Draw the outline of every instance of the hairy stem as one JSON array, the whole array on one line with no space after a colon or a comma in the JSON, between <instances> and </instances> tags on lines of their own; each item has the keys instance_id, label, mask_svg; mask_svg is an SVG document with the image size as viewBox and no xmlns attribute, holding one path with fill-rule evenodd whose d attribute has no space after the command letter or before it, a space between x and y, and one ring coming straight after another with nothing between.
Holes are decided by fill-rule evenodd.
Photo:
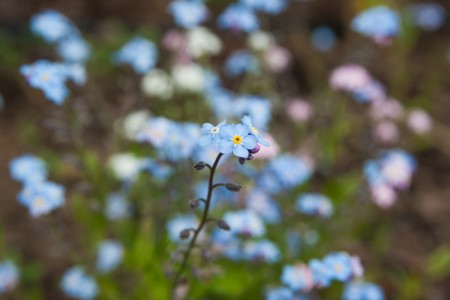
<instances>
[{"instance_id":1,"label":"hairy stem","mask_svg":"<svg viewBox=\"0 0 450 300\"><path fill-rule=\"evenodd\" d=\"M187 249L184 254L180 267L174 279L173 284L174 290L180 277L186 268L188 260L192 251L194 247L199 234L205 225L208 221L208 216L211 200L212 192L214 188L213 181L216 169L219 161L223 154L219 153L213 165L210 169L210 173L209 180L207 197L205 202L205 206L203 212L202 218L198 226L195 230L192 238Z\"/></svg>"}]
</instances>

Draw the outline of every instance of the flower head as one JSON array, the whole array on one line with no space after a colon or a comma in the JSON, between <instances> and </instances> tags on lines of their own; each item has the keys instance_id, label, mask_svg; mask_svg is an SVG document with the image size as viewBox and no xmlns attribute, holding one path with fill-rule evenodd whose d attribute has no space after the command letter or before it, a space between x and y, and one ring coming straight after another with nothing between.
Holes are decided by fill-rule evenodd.
<instances>
[{"instance_id":1,"label":"flower head","mask_svg":"<svg viewBox=\"0 0 450 300\"><path fill-rule=\"evenodd\" d=\"M64 187L58 184L50 182L32 182L24 186L18 195L19 202L28 208L30 213L33 217L37 217L49 213L55 209L63 205L65 201L64 196Z\"/></svg>"},{"instance_id":2,"label":"flower head","mask_svg":"<svg viewBox=\"0 0 450 300\"><path fill-rule=\"evenodd\" d=\"M220 128L226 124L226 120L224 120L216 126L215 126L210 123L204 123L202 126L201 131L200 131L202 136L200 137L199 141L199 145L202 146L206 146L213 143L219 143L220 139Z\"/></svg>"},{"instance_id":3,"label":"flower head","mask_svg":"<svg viewBox=\"0 0 450 300\"><path fill-rule=\"evenodd\" d=\"M252 118L246 115L241 120L244 125L247 125L249 130L250 134L256 137L258 143L264 146L269 147L270 145L265 139L264 141L264 137L257 128L253 126Z\"/></svg>"},{"instance_id":4,"label":"flower head","mask_svg":"<svg viewBox=\"0 0 450 300\"><path fill-rule=\"evenodd\" d=\"M175 21L179 26L189 29L194 27L205 21L208 15L208 11L205 5L202 0L176 0L171 3L169 7L170 11L174 17Z\"/></svg>"},{"instance_id":5,"label":"flower head","mask_svg":"<svg viewBox=\"0 0 450 300\"><path fill-rule=\"evenodd\" d=\"M96 282L94 278L86 274L84 268L76 266L78 267L73 267L65 272L61 281L61 287L64 292L71 297L81 300L87 300L94 299L98 293L98 287Z\"/></svg>"},{"instance_id":6,"label":"flower head","mask_svg":"<svg viewBox=\"0 0 450 300\"><path fill-rule=\"evenodd\" d=\"M221 127L220 134L219 151L224 154L232 153L236 156L242 158L248 158L250 153L249 151L255 148L257 144L258 140L255 136L251 135L248 126L241 124L229 124Z\"/></svg>"},{"instance_id":7,"label":"flower head","mask_svg":"<svg viewBox=\"0 0 450 300\"><path fill-rule=\"evenodd\" d=\"M100 272L105 273L111 271L117 267L121 263L124 254L124 250L122 244L112 240L105 240L100 244L98 248L97 261L97 268Z\"/></svg>"},{"instance_id":8,"label":"flower head","mask_svg":"<svg viewBox=\"0 0 450 300\"><path fill-rule=\"evenodd\" d=\"M226 29L238 30L243 31L249 32L256 31L259 27L259 23L255 13L250 7L241 3L235 3L228 6L226 10L219 16L218 23L219 27Z\"/></svg>"},{"instance_id":9,"label":"flower head","mask_svg":"<svg viewBox=\"0 0 450 300\"><path fill-rule=\"evenodd\" d=\"M136 37L127 43L116 53L114 57L114 61L118 63L131 65L135 72L140 74L144 74L152 69L156 64L158 56L157 48L155 46L152 42L144 38L140 37Z\"/></svg>"},{"instance_id":10,"label":"flower head","mask_svg":"<svg viewBox=\"0 0 450 300\"><path fill-rule=\"evenodd\" d=\"M0 294L6 292L15 288L18 282L19 278L19 272L17 268L12 262L8 261L4 261L0 263Z\"/></svg>"}]
</instances>

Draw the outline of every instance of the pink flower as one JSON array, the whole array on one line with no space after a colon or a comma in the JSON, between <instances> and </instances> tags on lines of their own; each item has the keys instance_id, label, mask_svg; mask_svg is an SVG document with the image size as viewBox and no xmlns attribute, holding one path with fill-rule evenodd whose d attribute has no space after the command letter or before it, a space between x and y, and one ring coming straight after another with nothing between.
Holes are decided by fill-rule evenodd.
<instances>
[{"instance_id":1,"label":"pink flower","mask_svg":"<svg viewBox=\"0 0 450 300\"><path fill-rule=\"evenodd\" d=\"M287 113L292 120L296 122L304 122L308 120L312 115L313 114L313 110L312 106L308 102L301 99L292 99L286 104L285 108Z\"/></svg>"},{"instance_id":2,"label":"pink flower","mask_svg":"<svg viewBox=\"0 0 450 300\"><path fill-rule=\"evenodd\" d=\"M287 50L282 47L274 45L270 47L265 51L264 56L264 60L268 68L274 72L278 73L282 72L287 68L289 64L291 59L291 55Z\"/></svg>"},{"instance_id":3,"label":"pink flower","mask_svg":"<svg viewBox=\"0 0 450 300\"><path fill-rule=\"evenodd\" d=\"M428 113L421 109L415 109L411 111L410 111L407 118L407 124L408 126L414 133L419 134L424 134L428 132L432 129L432 120Z\"/></svg>"},{"instance_id":4,"label":"pink flower","mask_svg":"<svg viewBox=\"0 0 450 300\"><path fill-rule=\"evenodd\" d=\"M397 126L394 122L388 121L383 121L378 123L374 129L374 135L379 141L389 143L393 143L399 140L399 131Z\"/></svg>"},{"instance_id":5,"label":"pink flower","mask_svg":"<svg viewBox=\"0 0 450 300\"><path fill-rule=\"evenodd\" d=\"M402 117L404 113L403 105L398 101L394 99L390 100L386 100L376 101L372 102L372 106L370 112L372 119L377 120L388 119L392 119L396 120Z\"/></svg>"},{"instance_id":6,"label":"pink flower","mask_svg":"<svg viewBox=\"0 0 450 300\"><path fill-rule=\"evenodd\" d=\"M330 76L330 84L334 89L338 90L342 90L350 92L354 92L367 86L372 80L372 78L365 68L355 64L346 64L348 65L343 65L333 70Z\"/></svg>"},{"instance_id":7,"label":"pink flower","mask_svg":"<svg viewBox=\"0 0 450 300\"><path fill-rule=\"evenodd\" d=\"M377 184L370 187L373 198L373 200L379 207L384 208L388 208L392 206L395 202L396 198L396 193L393 188L385 184Z\"/></svg>"}]
</instances>

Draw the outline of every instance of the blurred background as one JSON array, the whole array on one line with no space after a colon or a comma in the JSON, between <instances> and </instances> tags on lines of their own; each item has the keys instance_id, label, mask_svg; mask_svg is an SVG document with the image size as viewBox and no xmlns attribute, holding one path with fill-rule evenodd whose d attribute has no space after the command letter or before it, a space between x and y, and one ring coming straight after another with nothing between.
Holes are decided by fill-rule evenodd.
<instances>
[{"instance_id":1,"label":"blurred background","mask_svg":"<svg viewBox=\"0 0 450 300\"><path fill-rule=\"evenodd\" d=\"M265 72L245 77L228 77L221 74L223 85L237 93L258 94L273 100L273 113L268 131L284 151L308 154L314 162L315 172L307 186L297 191L315 190L322 191L344 208L336 210L337 217L321 224L310 223L311 227L317 226L322 238L316 252L314 247L295 259L305 261L311 257L320 257L332 250L345 250L361 257L369 279L383 288L386 299L423 299L444 300L450 298L450 48L450 1L435 1L445 12L436 28L416 25L411 8L430 1L322 0L292 0L281 14L260 16L260 28L272 35L278 45L289 52L289 64L280 72ZM109 227L102 218L101 199L119 185L103 171L111 154L129 149L135 153L146 153L118 136L118 122L132 112L144 109L179 122L218 123L221 119L212 117L210 107L195 93L178 94L167 101L161 101L141 91L142 76L113 64L110 56L135 35L140 35L154 41L159 51L158 67L170 66L175 60L161 44L168 31L178 27L168 8L169 1L80 0L76 1L0 0L0 190L2 194L0 214L1 226L0 259L8 257L20 266L20 282L17 288L3 295L4 299L66 299L60 287L61 274L76 261L83 262L94 257L86 245L93 245L102 236L129 236L128 230L145 230L143 215L135 216L135 224ZM54 9L72 20L91 47L91 58L86 62L87 82L83 87L70 83L71 98L60 107L47 100L43 93L29 86L19 68L40 59L57 60L54 49L30 31L30 18L46 9ZM418 108L432 119L432 128L425 134L415 134L406 123L396 122L394 137L381 129L377 140L366 105L353 100L347 95L330 87L329 79L332 71L344 64L360 64L384 86L390 99L396 99L406 111ZM33 218L15 198L22 186L10 178L9 161L24 153L33 153L45 159L52 178L66 187L66 205L49 216ZM371 196L364 187L362 167L366 160L376 158L379 149L403 148L417 159L417 167L410 186L399 194L396 203L387 209L380 208L366 200ZM99 295L99 299L128 299L165 299L157 294L130 291L154 287L164 281L164 263L156 257L140 270L137 256L128 260L126 270L100 282L101 289L112 291ZM352 29L352 21L358 13L374 5L386 5L402 15L402 32L391 41L376 42ZM201 62L219 72L231 53L246 46L248 35L218 28L216 19L232 1L206 0L210 15L203 24L219 37L223 45L221 53ZM263 299L264 287L279 284L280 265L267 268L273 272L272 282L244 280L250 287L240 289L230 282L230 294L217 289L196 288L190 299ZM306 121L293 118L285 108L291 99L300 99L312 107L314 114ZM339 299L342 287L333 287L330 291L313 294L310 299ZM148 191L132 197L164 198L165 188L160 186L158 192ZM165 214L160 221L154 216L150 231L165 231ZM175 164L185 170L177 171L178 176L191 177L191 162ZM237 264L227 268L236 273L245 272ZM142 245L143 257L153 248ZM167 253L162 245L155 255ZM316 32L317 28L326 28L324 35ZM120 294L111 286L122 285ZM179 212L190 210L185 204ZM192 182L179 179L190 187ZM429 22L438 21L433 14ZM80 162L78 152L86 159ZM141 275L146 271L154 275Z\"/></svg>"}]
</instances>

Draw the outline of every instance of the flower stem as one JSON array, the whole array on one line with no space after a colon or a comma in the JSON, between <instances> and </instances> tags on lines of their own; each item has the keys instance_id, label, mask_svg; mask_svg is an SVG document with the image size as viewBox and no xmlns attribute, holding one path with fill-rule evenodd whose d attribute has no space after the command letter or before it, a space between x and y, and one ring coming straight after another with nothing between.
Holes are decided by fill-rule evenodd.
<instances>
[{"instance_id":1,"label":"flower stem","mask_svg":"<svg viewBox=\"0 0 450 300\"><path fill-rule=\"evenodd\" d=\"M222 153L219 153L213 165L210 169L210 174L209 178L208 191L202 218L198 226L194 231L194 234L191 240L187 249L184 254L180 267L174 279L173 284L173 289L175 289L178 283L180 277L184 271L187 265L188 260L192 251L194 247L199 234L205 225L208 221L208 216L211 200L212 192L214 188L213 181L216 169L218 165L219 161L223 155Z\"/></svg>"}]
</instances>

